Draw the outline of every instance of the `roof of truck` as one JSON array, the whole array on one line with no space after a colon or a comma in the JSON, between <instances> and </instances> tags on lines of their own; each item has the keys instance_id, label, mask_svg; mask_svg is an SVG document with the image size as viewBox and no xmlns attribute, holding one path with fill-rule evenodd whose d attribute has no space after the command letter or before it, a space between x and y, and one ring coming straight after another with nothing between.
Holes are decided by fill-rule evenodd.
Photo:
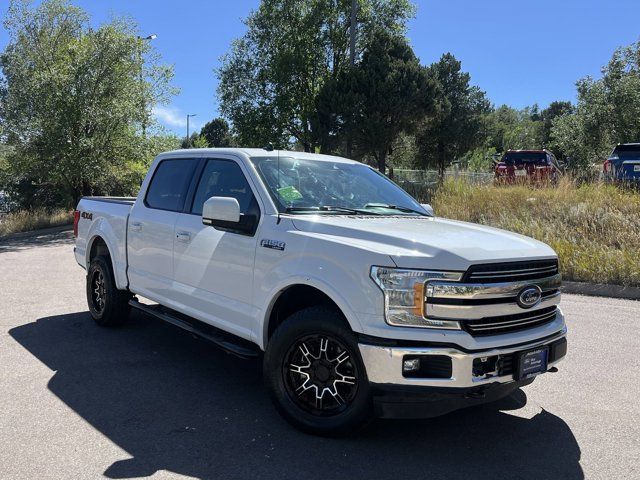
<instances>
[{"instance_id":1,"label":"roof of truck","mask_svg":"<svg viewBox=\"0 0 640 480\"><path fill-rule=\"evenodd\" d=\"M198 149L183 149L170 151L161 153L161 156L170 156L178 154L182 156L197 154L203 155L222 154L234 154L239 152L249 157L254 158L269 157L273 158L279 155L282 157L292 157L298 159L306 159L316 161L327 161L339 163L352 163L356 164L361 162L359 162L341 157L329 155L285 150L268 150L260 148L202 148Z\"/></svg>"}]
</instances>

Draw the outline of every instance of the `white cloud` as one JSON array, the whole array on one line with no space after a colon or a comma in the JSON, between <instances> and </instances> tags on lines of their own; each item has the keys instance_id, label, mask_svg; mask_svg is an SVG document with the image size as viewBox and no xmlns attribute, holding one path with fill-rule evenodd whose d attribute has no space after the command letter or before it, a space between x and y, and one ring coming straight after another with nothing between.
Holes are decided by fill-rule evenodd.
<instances>
[{"instance_id":1,"label":"white cloud","mask_svg":"<svg viewBox=\"0 0 640 480\"><path fill-rule=\"evenodd\" d=\"M186 114L176 107L170 106L164 107L166 106L153 106L152 113L160 123L172 129L186 129ZM191 118L190 121L190 127L191 131L196 131L200 129L200 123Z\"/></svg>"}]
</instances>

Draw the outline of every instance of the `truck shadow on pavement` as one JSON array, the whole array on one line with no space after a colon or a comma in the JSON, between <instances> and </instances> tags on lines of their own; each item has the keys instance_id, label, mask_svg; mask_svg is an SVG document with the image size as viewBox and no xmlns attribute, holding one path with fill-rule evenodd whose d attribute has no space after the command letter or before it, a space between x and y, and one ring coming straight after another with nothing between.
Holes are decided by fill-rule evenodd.
<instances>
[{"instance_id":1,"label":"truck shadow on pavement","mask_svg":"<svg viewBox=\"0 0 640 480\"><path fill-rule=\"evenodd\" d=\"M118 329L104 329L95 325L86 311L44 318L10 330L10 336L55 372L47 385L49 389L90 424L131 456L104 467L107 478L138 478L163 470L198 478L291 478L318 479L441 478L578 479L584 477L580 464L580 448L568 425L560 418L543 410L532 418L521 418L500 410L518 408L526 404L526 396L521 390L497 406L474 407L434 419L417 421L376 421L356 436L345 439L326 439L303 434L288 426L275 412L262 385L259 362L238 359L173 327L140 314L134 314L127 325Z\"/></svg>"}]
</instances>

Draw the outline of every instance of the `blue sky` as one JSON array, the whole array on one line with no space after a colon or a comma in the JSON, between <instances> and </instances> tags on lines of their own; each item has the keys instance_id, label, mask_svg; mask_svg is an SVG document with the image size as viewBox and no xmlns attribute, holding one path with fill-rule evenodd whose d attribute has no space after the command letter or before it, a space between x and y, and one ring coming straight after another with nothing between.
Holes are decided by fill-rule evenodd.
<instances>
[{"instance_id":1,"label":"blue sky","mask_svg":"<svg viewBox=\"0 0 640 480\"><path fill-rule=\"evenodd\" d=\"M606 63L617 46L629 44L637 40L640 34L637 23L640 13L640 2L636 0L417 0L417 17L410 22L408 35L416 53L423 63L432 63L448 50L462 61L463 68L471 74L473 83L485 90L492 102L498 105L505 103L519 108L536 103L543 107L553 100L575 100L575 80L586 75L598 76L602 65ZM185 113L198 114L190 123L198 128L217 115L216 84L214 69L232 41L244 32L242 20L259 4L259 0L193 0L186 2L171 0L72 0L90 13L94 24L108 20L113 14L130 16L138 22L142 34L158 34L154 44L166 62L175 65L175 83L182 91L168 106L156 111L159 122L178 134L185 135ZM5 30L0 30L0 48L4 48L8 40ZM4 16L8 0L0 0L0 13Z\"/></svg>"}]
</instances>

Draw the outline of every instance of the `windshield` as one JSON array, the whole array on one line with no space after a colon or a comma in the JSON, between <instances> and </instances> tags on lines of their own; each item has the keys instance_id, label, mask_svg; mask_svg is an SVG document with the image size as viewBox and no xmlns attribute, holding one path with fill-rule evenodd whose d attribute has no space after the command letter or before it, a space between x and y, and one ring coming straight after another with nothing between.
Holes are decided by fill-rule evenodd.
<instances>
[{"instance_id":1,"label":"windshield","mask_svg":"<svg viewBox=\"0 0 640 480\"><path fill-rule=\"evenodd\" d=\"M549 165L546 152L509 152L504 155L502 160L506 165L511 166L527 164L531 164L541 166Z\"/></svg>"},{"instance_id":2,"label":"windshield","mask_svg":"<svg viewBox=\"0 0 640 480\"><path fill-rule=\"evenodd\" d=\"M322 213L347 214L352 213L379 214L428 215L422 206L389 179L366 165L337 162L300 159L281 156L278 162L278 157L251 158L280 211L299 214L308 213Z\"/></svg>"}]
</instances>

